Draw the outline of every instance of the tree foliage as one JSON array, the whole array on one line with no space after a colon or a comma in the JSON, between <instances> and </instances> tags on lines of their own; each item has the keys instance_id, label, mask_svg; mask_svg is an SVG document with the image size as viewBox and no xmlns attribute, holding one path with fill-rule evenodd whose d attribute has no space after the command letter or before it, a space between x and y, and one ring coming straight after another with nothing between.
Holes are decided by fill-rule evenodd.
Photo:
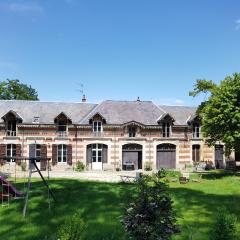
<instances>
[{"instance_id":1,"label":"tree foliage","mask_svg":"<svg viewBox=\"0 0 240 240\"><path fill-rule=\"evenodd\" d=\"M172 206L172 201L168 193L168 186L163 181L163 177L165 177L165 173L162 169L158 174L148 175L144 175L139 179L137 184L138 190L138 194L132 201L127 208L125 214L122 219L122 223L130 239L139 240L166 240L170 239L173 234L179 232L179 228L176 224L176 220L175 213Z\"/></svg>"},{"instance_id":2,"label":"tree foliage","mask_svg":"<svg viewBox=\"0 0 240 240\"><path fill-rule=\"evenodd\" d=\"M1 81L0 84L0 99L5 100L38 100L38 95L36 90L30 86L27 85L22 83L17 79L15 80L11 80L7 79L6 81Z\"/></svg>"},{"instance_id":3,"label":"tree foliage","mask_svg":"<svg viewBox=\"0 0 240 240\"><path fill-rule=\"evenodd\" d=\"M204 80L200 81L198 79L193 92L189 92L191 96L195 96L201 92L210 92L210 96L207 101L203 102L199 107L197 113L201 121L203 135L207 140L210 145L214 145L219 141L225 143L227 154L229 154L231 150L240 150L240 73L236 73L232 76L228 76L217 85L210 81Z\"/></svg>"}]
</instances>

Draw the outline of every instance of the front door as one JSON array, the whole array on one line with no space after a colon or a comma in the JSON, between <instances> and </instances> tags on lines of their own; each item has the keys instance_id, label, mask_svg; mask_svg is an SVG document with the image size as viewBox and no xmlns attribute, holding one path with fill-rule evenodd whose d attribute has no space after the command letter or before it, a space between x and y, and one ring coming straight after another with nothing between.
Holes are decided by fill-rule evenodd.
<instances>
[{"instance_id":1,"label":"front door","mask_svg":"<svg viewBox=\"0 0 240 240\"><path fill-rule=\"evenodd\" d=\"M92 170L102 170L103 165L102 162L102 144L93 144L92 147Z\"/></svg>"}]
</instances>

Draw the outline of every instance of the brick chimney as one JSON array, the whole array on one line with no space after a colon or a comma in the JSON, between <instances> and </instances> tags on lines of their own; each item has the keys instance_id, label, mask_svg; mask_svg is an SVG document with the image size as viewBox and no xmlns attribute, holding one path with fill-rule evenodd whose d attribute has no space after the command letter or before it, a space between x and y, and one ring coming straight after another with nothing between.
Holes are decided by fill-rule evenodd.
<instances>
[{"instance_id":1,"label":"brick chimney","mask_svg":"<svg viewBox=\"0 0 240 240\"><path fill-rule=\"evenodd\" d=\"M85 94L83 94L82 101L82 102L86 102L87 100Z\"/></svg>"}]
</instances>

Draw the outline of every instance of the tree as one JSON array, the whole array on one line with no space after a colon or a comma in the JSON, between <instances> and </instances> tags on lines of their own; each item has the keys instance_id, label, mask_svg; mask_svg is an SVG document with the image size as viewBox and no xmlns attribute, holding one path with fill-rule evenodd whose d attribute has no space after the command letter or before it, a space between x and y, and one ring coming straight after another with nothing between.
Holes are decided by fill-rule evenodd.
<instances>
[{"instance_id":1,"label":"tree","mask_svg":"<svg viewBox=\"0 0 240 240\"><path fill-rule=\"evenodd\" d=\"M15 80L11 80L7 79L6 81L1 81L0 84L0 99L5 100L38 100L38 95L36 90L30 86L27 85L22 83L17 79Z\"/></svg>"},{"instance_id":2,"label":"tree","mask_svg":"<svg viewBox=\"0 0 240 240\"><path fill-rule=\"evenodd\" d=\"M226 148L226 154L230 154L231 150L240 151L240 73L234 73L233 76L228 76L223 80L221 81L219 85L215 84L211 81L205 80L198 80L194 86L194 90L188 94L191 96L196 96L200 93L204 93L209 92L210 94L209 98L198 107L197 114L201 121L203 135L206 139L209 145L213 145L220 141L224 143Z\"/></svg>"},{"instance_id":3,"label":"tree","mask_svg":"<svg viewBox=\"0 0 240 240\"><path fill-rule=\"evenodd\" d=\"M122 219L122 223L127 233L131 239L138 240L169 240L173 234L179 232L179 228L176 224L176 220L175 213L173 210L172 201L168 193L168 186L162 181L165 176L165 171L161 170L158 174L148 175L144 175L139 179L137 183L138 191L137 196L133 198L132 202L128 206L126 210L125 214Z\"/></svg>"}]
</instances>

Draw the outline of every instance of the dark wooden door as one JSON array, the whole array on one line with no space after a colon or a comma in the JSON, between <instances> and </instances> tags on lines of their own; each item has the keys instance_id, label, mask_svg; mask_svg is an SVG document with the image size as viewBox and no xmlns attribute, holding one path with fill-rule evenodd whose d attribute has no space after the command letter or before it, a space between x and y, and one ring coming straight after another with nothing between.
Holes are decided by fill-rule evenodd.
<instances>
[{"instance_id":1,"label":"dark wooden door","mask_svg":"<svg viewBox=\"0 0 240 240\"><path fill-rule=\"evenodd\" d=\"M171 144L162 144L157 146L157 169L163 168L172 169L176 168L176 146Z\"/></svg>"},{"instance_id":2,"label":"dark wooden door","mask_svg":"<svg viewBox=\"0 0 240 240\"><path fill-rule=\"evenodd\" d=\"M215 145L215 166L218 170L220 168L224 168L223 159L223 151L224 153L223 149L223 145Z\"/></svg>"},{"instance_id":3,"label":"dark wooden door","mask_svg":"<svg viewBox=\"0 0 240 240\"><path fill-rule=\"evenodd\" d=\"M196 144L194 145L192 145L192 161L195 162L199 162L200 160L200 145Z\"/></svg>"}]
</instances>

